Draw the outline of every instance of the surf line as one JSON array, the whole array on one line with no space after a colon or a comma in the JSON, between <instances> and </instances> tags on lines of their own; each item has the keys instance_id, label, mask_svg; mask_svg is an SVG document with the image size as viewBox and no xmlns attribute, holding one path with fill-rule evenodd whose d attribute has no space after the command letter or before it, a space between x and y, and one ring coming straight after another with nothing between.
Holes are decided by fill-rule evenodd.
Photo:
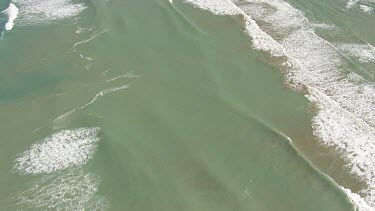
<instances>
[{"instance_id":1,"label":"surf line","mask_svg":"<svg viewBox=\"0 0 375 211\"><path fill-rule=\"evenodd\" d=\"M51 121L38 128L33 131L34 133L39 131L41 129L57 121L62 119L67 116L76 111L81 110L87 107L92 104L100 97L102 97L107 94L120 90L124 89L129 88L130 85L126 84L122 86L105 89L97 93L92 99L92 100L87 103L86 104L76 108L74 108L71 110L61 115L60 115Z\"/></svg>"}]
</instances>

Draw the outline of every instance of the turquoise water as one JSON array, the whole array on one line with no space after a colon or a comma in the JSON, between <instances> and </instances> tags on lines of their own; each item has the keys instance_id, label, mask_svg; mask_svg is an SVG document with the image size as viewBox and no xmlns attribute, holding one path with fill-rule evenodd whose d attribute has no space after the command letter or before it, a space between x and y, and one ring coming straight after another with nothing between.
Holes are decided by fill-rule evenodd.
<instances>
[{"instance_id":1,"label":"turquoise water","mask_svg":"<svg viewBox=\"0 0 375 211\"><path fill-rule=\"evenodd\" d=\"M357 150L355 142L341 143L352 138L351 134L360 134L358 140L371 140L372 129L362 130L363 123L372 128L371 100L373 53L370 46L374 44L372 33L373 13L362 11L360 5L374 6L372 2L358 2L348 9L345 2L336 3L294 1L286 2L278 1L280 8L269 2L234 2L239 10L251 14L259 28L285 48L288 55L276 56L259 47L255 39L244 32L243 15L214 15L218 11L203 7L205 1L192 2L157 0L147 1L56 1L44 2L36 0L11 2L19 9L12 29L4 29L11 15L3 13L1 19L3 35L0 44L0 111L2 140L0 144L0 206L5 210L269 210L353 210L356 205L356 196L361 196L371 207L373 199L368 196L371 191L371 165L360 174L355 167L362 169L362 164L351 161L353 153L359 153L358 158L367 159L372 150ZM308 42L289 39L289 35L296 33L309 34L300 31L301 24L309 26L319 36L334 44L335 53L322 44L320 54L314 54L314 49L300 44ZM293 55L315 77L314 66L325 70L318 73L320 81L306 79L299 69L290 69L281 64ZM329 61L337 61L336 53L345 59L338 65L346 69L333 69L318 55L330 55ZM345 88L364 93L363 98L342 97L336 93ZM278 26L290 16L274 11L292 11L295 22L281 30ZM340 109L331 108L332 103L321 100L322 94L339 104ZM228 1L214 1L224 11L228 10ZM340 116L341 108L345 108L352 116ZM336 126L337 115L347 124ZM1 2L1 9L7 9L10 2ZM348 194L340 186L359 194ZM281 16L269 18L269 11ZM350 23L341 17L353 16ZM352 132L350 123L360 129ZM297 57L305 52L312 57ZM301 21L300 17L307 17L308 23ZM355 83L344 79L347 74ZM349 134L344 140L339 134ZM293 8L304 13L295 13ZM331 112L332 118L325 117Z\"/></svg>"}]
</instances>

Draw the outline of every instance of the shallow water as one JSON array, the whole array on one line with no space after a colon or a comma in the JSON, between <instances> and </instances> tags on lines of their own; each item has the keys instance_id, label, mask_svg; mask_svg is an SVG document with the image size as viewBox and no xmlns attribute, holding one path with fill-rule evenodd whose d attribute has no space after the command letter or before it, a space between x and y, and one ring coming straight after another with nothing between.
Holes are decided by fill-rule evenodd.
<instances>
[{"instance_id":1,"label":"shallow water","mask_svg":"<svg viewBox=\"0 0 375 211\"><path fill-rule=\"evenodd\" d=\"M339 155L328 156L323 154L330 150L319 145L319 136L313 136L311 125L314 112L303 92L293 91L286 84L283 72L279 71L278 60L263 52L253 49L251 39L243 31L244 24L240 16L217 16L181 1L154 0L148 2L132 0L86 1L74 2L55 0L44 6L37 1L28 6L28 2L18 3L19 13L12 30L5 30L0 45L0 117L3 121L0 128L3 139L0 143L0 205L7 210L23 209L116 210L306 210L353 210L353 203L335 182L321 172L329 173L340 185L358 192L366 185L352 178L342 166L343 161L337 161L336 167L330 168ZM331 14L313 14L318 10L299 2L291 2L294 6L304 12L307 18L321 20L315 17L335 17ZM358 74L367 73L366 80L372 80L367 67L370 63L357 62ZM368 31L360 38L372 43ZM28 12L23 9L37 6L39 12ZM318 34L329 40L330 33L323 31ZM54 7L59 8L58 13L45 12ZM1 19L5 26L8 17L3 13ZM8 2L1 2L1 8L7 9ZM340 28L339 21L331 20ZM311 166L310 161L321 170ZM369 17L360 15L365 21ZM275 29L264 24L271 31Z\"/></svg>"}]
</instances>

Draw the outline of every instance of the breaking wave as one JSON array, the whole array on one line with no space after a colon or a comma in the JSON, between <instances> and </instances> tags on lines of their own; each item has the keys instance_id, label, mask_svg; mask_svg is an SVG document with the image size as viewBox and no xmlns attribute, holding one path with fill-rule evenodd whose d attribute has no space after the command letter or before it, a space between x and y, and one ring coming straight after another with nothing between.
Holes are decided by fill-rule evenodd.
<instances>
[{"instance_id":1,"label":"breaking wave","mask_svg":"<svg viewBox=\"0 0 375 211\"><path fill-rule=\"evenodd\" d=\"M351 191L345 191L352 200L359 210L366 210L375 208L375 145L373 141L375 137L375 85L348 68L348 59L342 55L348 55L366 63L375 61L373 47L368 44L339 43L334 45L323 39L315 33L316 23L312 23L299 11L283 0L222 0L218 1L198 0L185 0L199 8L208 10L217 15L241 15L245 23L245 32L252 38L252 44L255 49L265 51L277 58L278 65L286 72L285 81L292 89L307 92L306 97L319 108L312 122L315 136L325 145L334 147L341 152L352 175L367 184L366 188L357 193L351 193ZM348 2L348 8L354 6L358 1Z\"/></svg>"}]
</instances>

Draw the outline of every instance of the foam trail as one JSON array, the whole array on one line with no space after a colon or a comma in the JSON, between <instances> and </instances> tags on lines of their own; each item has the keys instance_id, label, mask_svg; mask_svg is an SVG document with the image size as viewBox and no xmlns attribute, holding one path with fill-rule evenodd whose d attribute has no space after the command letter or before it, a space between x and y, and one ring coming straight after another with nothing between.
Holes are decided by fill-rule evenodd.
<instances>
[{"instance_id":1,"label":"foam trail","mask_svg":"<svg viewBox=\"0 0 375 211\"><path fill-rule=\"evenodd\" d=\"M88 61L92 61L94 60L90 57L86 57L82 54L80 54L80 58L85 60Z\"/></svg>"},{"instance_id":2,"label":"foam trail","mask_svg":"<svg viewBox=\"0 0 375 211\"><path fill-rule=\"evenodd\" d=\"M102 72L101 74L104 75L108 75L106 74L112 70L112 68L108 68L108 69Z\"/></svg>"},{"instance_id":3,"label":"foam trail","mask_svg":"<svg viewBox=\"0 0 375 211\"><path fill-rule=\"evenodd\" d=\"M44 176L39 180L30 185L27 189L18 194L18 204L23 211L23 209L53 210L86 210L101 211L108 210L110 207L109 201L104 197L97 193L101 179L100 177L92 173L85 173L80 169L74 169L51 175Z\"/></svg>"},{"instance_id":4,"label":"foam trail","mask_svg":"<svg viewBox=\"0 0 375 211\"><path fill-rule=\"evenodd\" d=\"M15 19L17 18L19 11L19 9L12 3L10 3L8 8L1 13L6 13L8 16L8 21L5 25L5 29L7 30L11 30L13 28Z\"/></svg>"},{"instance_id":5,"label":"foam trail","mask_svg":"<svg viewBox=\"0 0 375 211\"><path fill-rule=\"evenodd\" d=\"M134 78L139 77L138 75L134 75L133 72L129 72L129 73L122 75L117 76L113 78L106 80L106 82L111 82L117 80L121 78Z\"/></svg>"},{"instance_id":6,"label":"foam trail","mask_svg":"<svg viewBox=\"0 0 375 211\"><path fill-rule=\"evenodd\" d=\"M73 109L57 117L51 121L40 127L34 130L34 133L47 126L55 122L64 118L74 112L78 110L81 110L94 103L98 98L110 93L120 90L125 89L129 87L129 85L123 85L123 86L106 89L101 91L94 96L91 101L90 101L84 105Z\"/></svg>"},{"instance_id":7,"label":"foam trail","mask_svg":"<svg viewBox=\"0 0 375 211\"><path fill-rule=\"evenodd\" d=\"M111 30L104 30L106 31L99 32L95 34L91 37L89 39L78 42L73 45L73 49L79 45L89 42L92 40L93 40L103 34L110 31Z\"/></svg>"},{"instance_id":8,"label":"foam trail","mask_svg":"<svg viewBox=\"0 0 375 211\"><path fill-rule=\"evenodd\" d=\"M86 70L90 70L90 68L92 65L91 61L89 64L85 66L85 68Z\"/></svg>"},{"instance_id":9,"label":"foam trail","mask_svg":"<svg viewBox=\"0 0 375 211\"><path fill-rule=\"evenodd\" d=\"M291 88L298 90L307 90L309 94L305 96L318 107L318 114L312 119L314 133L323 144L336 148L340 151L347 162L351 174L366 183L367 187L355 195L364 197L362 201L369 207L375 207L375 145L373 141L375 137L375 86L353 72L348 74L341 68L347 61L335 46L315 34L314 30L315 26L299 11L283 0L255 0L235 1L236 5L229 0L214 1L202 0L186 0L186 2L194 4L196 7L208 10L217 15L232 15L239 14L244 17L245 31L251 38L255 49L265 51L276 57L279 65L287 72L286 81ZM372 61L372 54L370 50L365 52L359 50L353 52L364 61ZM350 1L348 5L355 5L358 1ZM260 28L255 21L263 22ZM352 203L360 203L357 199Z\"/></svg>"},{"instance_id":10,"label":"foam trail","mask_svg":"<svg viewBox=\"0 0 375 211\"><path fill-rule=\"evenodd\" d=\"M170 4L173 4L173 0L169 0Z\"/></svg>"},{"instance_id":11,"label":"foam trail","mask_svg":"<svg viewBox=\"0 0 375 211\"><path fill-rule=\"evenodd\" d=\"M100 129L98 128L78 128L80 129L67 130L63 130L45 138L31 145L29 149L17 155L17 157L14 162L13 171L22 174L30 174L51 173L71 167L84 165L92 156L96 148L96 144L100 139L98 136Z\"/></svg>"}]
</instances>

